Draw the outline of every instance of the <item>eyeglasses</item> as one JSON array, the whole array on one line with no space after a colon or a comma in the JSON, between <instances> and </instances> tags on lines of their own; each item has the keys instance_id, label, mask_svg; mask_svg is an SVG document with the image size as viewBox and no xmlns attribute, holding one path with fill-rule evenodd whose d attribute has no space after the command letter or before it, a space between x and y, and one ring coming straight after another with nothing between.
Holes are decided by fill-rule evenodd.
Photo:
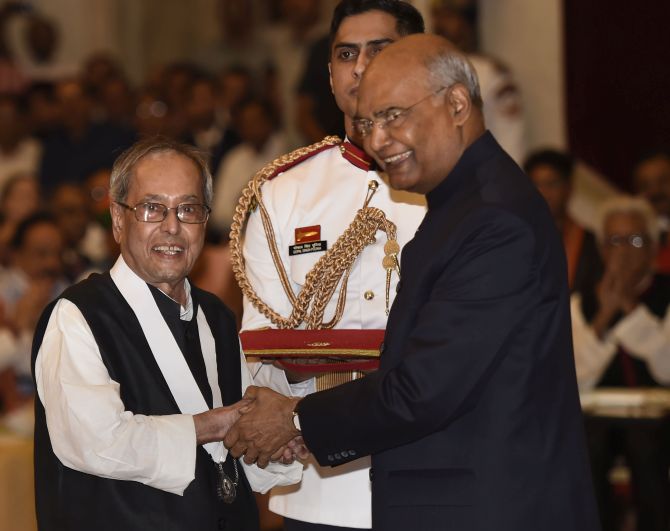
<instances>
[{"instance_id":1,"label":"eyeglasses","mask_svg":"<svg viewBox=\"0 0 670 531\"><path fill-rule=\"evenodd\" d=\"M141 222L156 223L161 222L165 220L170 210L175 210L178 220L183 223L192 224L201 224L207 221L211 210L207 205L186 203L180 204L176 207L168 207L162 203L146 202L140 203L132 207L126 204L119 202L115 202L119 205L128 210L133 211L136 219Z\"/></svg>"},{"instance_id":2,"label":"eyeglasses","mask_svg":"<svg viewBox=\"0 0 670 531\"><path fill-rule=\"evenodd\" d=\"M612 247L619 247L626 245L638 249L648 246L651 241L649 237L638 233L628 234L629 235L613 234L606 239L607 244Z\"/></svg>"},{"instance_id":3,"label":"eyeglasses","mask_svg":"<svg viewBox=\"0 0 670 531\"><path fill-rule=\"evenodd\" d=\"M408 107L403 109L393 108L378 113L374 119L358 118L353 120L352 124L357 134L361 137L365 137L371 134L374 127L376 124L380 129L396 127L402 124L402 120L412 109L428 99L438 94L449 87L442 86Z\"/></svg>"}]
</instances>

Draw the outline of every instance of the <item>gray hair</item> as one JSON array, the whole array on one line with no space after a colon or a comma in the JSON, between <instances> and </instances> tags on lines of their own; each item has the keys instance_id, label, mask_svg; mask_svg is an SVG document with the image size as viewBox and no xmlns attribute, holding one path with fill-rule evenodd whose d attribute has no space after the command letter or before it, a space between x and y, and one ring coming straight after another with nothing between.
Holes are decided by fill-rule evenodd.
<instances>
[{"instance_id":1,"label":"gray hair","mask_svg":"<svg viewBox=\"0 0 670 531\"><path fill-rule=\"evenodd\" d=\"M596 235L599 243L602 244L604 240L604 227L607 219L613 215L619 214L638 215L644 220L648 234L654 244L658 244L660 236L660 229L656 213L650 203L645 199L622 194L614 196L604 201L599 207L598 212L596 230Z\"/></svg>"},{"instance_id":2,"label":"gray hair","mask_svg":"<svg viewBox=\"0 0 670 531\"><path fill-rule=\"evenodd\" d=\"M130 181L137 164L147 156L164 153L174 153L190 159L196 166L202 179L202 191L206 206L211 206L213 198L213 190L212 177L204 153L193 146L181 143L166 137L155 136L140 140L120 155L114 163L111 174L109 195L112 202L125 202L129 191Z\"/></svg>"},{"instance_id":3,"label":"gray hair","mask_svg":"<svg viewBox=\"0 0 670 531\"><path fill-rule=\"evenodd\" d=\"M443 87L449 87L457 83L459 83L466 87L473 105L481 109L483 105L478 78L475 68L463 54L451 48L444 47L436 54L427 59L425 65L429 72L429 80L436 88Z\"/></svg>"}]
</instances>

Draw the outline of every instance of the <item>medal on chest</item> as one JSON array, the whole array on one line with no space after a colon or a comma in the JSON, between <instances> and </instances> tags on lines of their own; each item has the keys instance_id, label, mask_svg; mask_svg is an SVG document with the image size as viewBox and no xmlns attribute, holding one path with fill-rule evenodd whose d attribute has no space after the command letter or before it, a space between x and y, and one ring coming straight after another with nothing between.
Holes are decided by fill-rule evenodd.
<instances>
[{"instance_id":1,"label":"medal on chest","mask_svg":"<svg viewBox=\"0 0 670 531\"><path fill-rule=\"evenodd\" d=\"M234 474L234 479L231 479L226 473L223 466L223 462L215 463L218 475L217 482L217 497L225 503L230 504L234 502L237 494L236 490L239 480L239 475L238 466L236 460L233 460Z\"/></svg>"}]
</instances>

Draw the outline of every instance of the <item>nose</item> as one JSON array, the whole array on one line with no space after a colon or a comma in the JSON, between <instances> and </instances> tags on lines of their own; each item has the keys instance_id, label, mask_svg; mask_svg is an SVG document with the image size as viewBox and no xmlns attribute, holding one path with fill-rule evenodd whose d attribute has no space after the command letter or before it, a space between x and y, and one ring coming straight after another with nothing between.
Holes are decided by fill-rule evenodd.
<instances>
[{"instance_id":1,"label":"nose","mask_svg":"<svg viewBox=\"0 0 670 531\"><path fill-rule=\"evenodd\" d=\"M179 232L181 224L177 216L177 209L170 208L167 212L165 219L161 222L161 226L162 230L171 234L175 234Z\"/></svg>"},{"instance_id":2,"label":"nose","mask_svg":"<svg viewBox=\"0 0 670 531\"><path fill-rule=\"evenodd\" d=\"M373 123L371 130L365 141L371 151L377 153L384 147L389 144L390 140L386 127L381 126L376 123Z\"/></svg>"},{"instance_id":3,"label":"nose","mask_svg":"<svg viewBox=\"0 0 670 531\"><path fill-rule=\"evenodd\" d=\"M353 71L353 75L355 79L360 79L364 72L369 62L369 59L366 54L362 53L358 55Z\"/></svg>"}]
</instances>

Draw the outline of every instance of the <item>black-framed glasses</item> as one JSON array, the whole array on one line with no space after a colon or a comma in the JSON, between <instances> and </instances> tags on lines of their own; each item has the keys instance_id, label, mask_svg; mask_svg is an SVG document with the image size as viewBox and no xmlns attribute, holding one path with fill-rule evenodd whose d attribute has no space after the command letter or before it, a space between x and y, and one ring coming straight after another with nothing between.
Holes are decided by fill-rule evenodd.
<instances>
[{"instance_id":1,"label":"black-framed glasses","mask_svg":"<svg viewBox=\"0 0 670 531\"><path fill-rule=\"evenodd\" d=\"M640 249L650 244L651 240L647 235L638 233L626 234L628 235L614 234L609 236L606 240L607 244L612 247L619 247L626 245L638 249Z\"/></svg>"},{"instance_id":2,"label":"black-framed glasses","mask_svg":"<svg viewBox=\"0 0 670 531\"><path fill-rule=\"evenodd\" d=\"M413 104L405 108L392 108L379 112L374 119L361 118L357 118L352 121L353 128L360 137L366 137L371 134L374 127L376 124L380 129L396 127L402 123L404 117L414 108L431 97L450 87L443 86L432 92Z\"/></svg>"},{"instance_id":3,"label":"black-framed glasses","mask_svg":"<svg viewBox=\"0 0 670 531\"><path fill-rule=\"evenodd\" d=\"M145 202L139 203L133 207L117 201L116 203L126 209L133 211L136 219L141 222L156 223L161 222L165 220L170 210L175 210L178 220L183 223L192 224L201 224L207 221L211 210L209 206L201 204L182 203L175 207L169 207L161 203L149 202Z\"/></svg>"}]
</instances>

